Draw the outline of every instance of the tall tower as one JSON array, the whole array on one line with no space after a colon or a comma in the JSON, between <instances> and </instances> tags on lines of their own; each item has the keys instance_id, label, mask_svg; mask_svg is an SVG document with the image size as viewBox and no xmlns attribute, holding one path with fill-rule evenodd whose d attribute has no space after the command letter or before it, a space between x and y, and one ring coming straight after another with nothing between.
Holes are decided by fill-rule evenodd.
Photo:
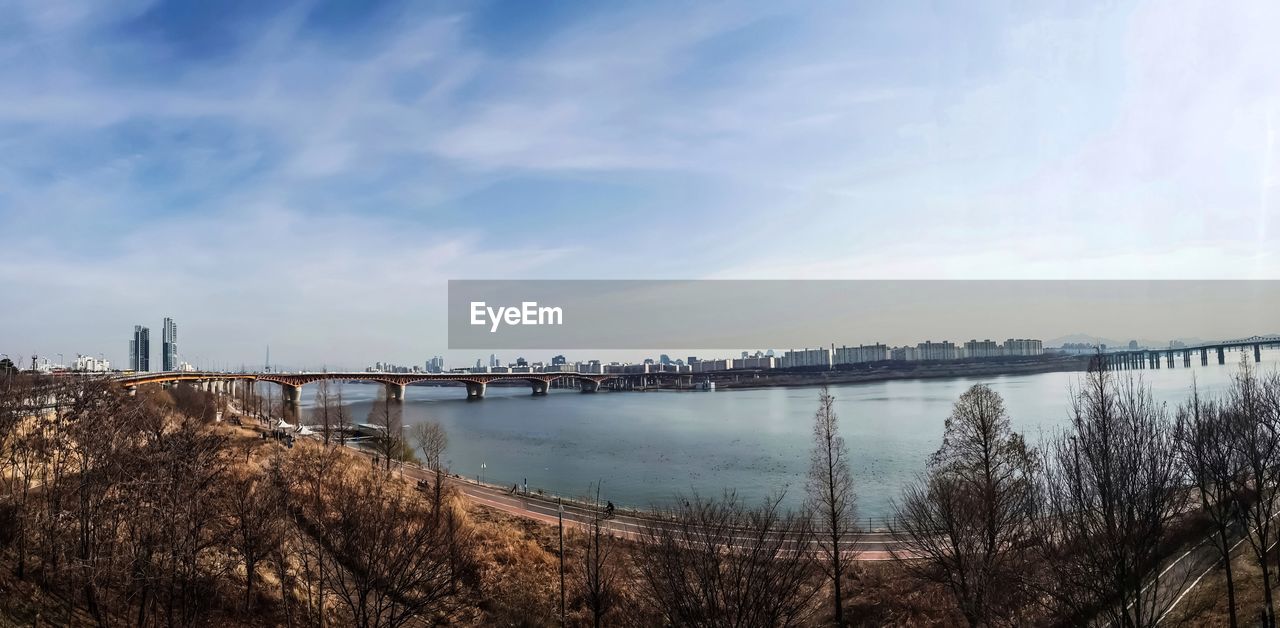
<instances>
[{"instance_id":1,"label":"tall tower","mask_svg":"<svg viewBox=\"0 0 1280 628\"><path fill-rule=\"evenodd\" d=\"M172 371L177 370L178 364L177 357L178 353L177 348L177 334L176 325L171 318L166 317L163 321L162 338L162 371Z\"/></svg>"},{"instance_id":2,"label":"tall tower","mask_svg":"<svg viewBox=\"0 0 1280 628\"><path fill-rule=\"evenodd\" d=\"M139 325L135 325L133 338L130 343L130 368L135 371L140 372L144 372L149 371L149 328Z\"/></svg>"}]
</instances>

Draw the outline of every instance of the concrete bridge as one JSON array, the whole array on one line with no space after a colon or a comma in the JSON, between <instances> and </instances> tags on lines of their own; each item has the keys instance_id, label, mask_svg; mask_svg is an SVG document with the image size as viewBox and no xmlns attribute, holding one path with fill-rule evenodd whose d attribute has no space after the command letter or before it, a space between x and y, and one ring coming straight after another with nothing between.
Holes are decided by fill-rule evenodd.
<instances>
[{"instance_id":1,"label":"concrete bridge","mask_svg":"<svg viewBox=\"0 0 1280 628\"><path fill-rule=\"evenodd\" d=\"M1167 368L1174 368L1176 362L1181 361L1184 367L1190 367L1192 363L1192 355L1199 353L1200 365L1208 365L1210 352L1214 353L1218 364L1225 364L1227 351L1231 349L1252 350L1255 362L1261 362L1261 348L1280 346L1280 334L1270 336L1256 336L1240 339L1219 341L1195 346L1177 348L1109 351L1099 356L1108 368L1121 370L1130 369L1161 369L1162 359Z\"/></svg>"},{"instance_id":2,"label":"concrete bridge","mask_svg":"<svg viewBox=\"0 0 1280 628\"><path fill-rule=\"evenodd\" d=\"M418 382L439 382L465 385L468 399L482 399L485 395L488 384L499 381L525 382L531 387L533 395L546 395L553 382L559 380L574 381L583 392L596 392L606 381L627 379L630 374L591 374L566 372L546 373L450 373L428 374L354 372L254 373L187 372L154 372L115 377L115 381L133 393L137 387L145 384L189 382L210 390L235 394L239 386L269 381L282 386L284 401L296 405L301 399L301 390L304 385L323 380L350 381L374 381L386 386L389 399L404 400L405 386ZM649 373L650 377L663 375L689 377L689 374L675 374Z\"/></svg>"}]
</instances>

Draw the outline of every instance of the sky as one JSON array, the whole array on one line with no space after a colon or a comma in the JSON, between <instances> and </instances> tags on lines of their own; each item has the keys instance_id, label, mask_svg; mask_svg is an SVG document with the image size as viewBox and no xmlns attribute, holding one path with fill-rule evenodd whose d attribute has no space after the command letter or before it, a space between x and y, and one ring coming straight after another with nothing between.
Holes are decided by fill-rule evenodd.
<instances>
[{"instance_id":1,"label":"sky","mask_svg":"<svg viewBox=\"0 0 1280 628\"><path fill-rule=\"evenodd\" d=\"M182 358L206 366L258 366L270 344L273 363L297 368L362 367L375 361L418 365L436 353L461 366L478 356L446 351L445 288L448 279L949 278L967 279L1280 278L1276 148L1280 76L1280 4L1272 2L643 2L205 2L14 0L0 5L0 354L99 354L124 364L133 324L151 327L156 364L162 317L178 321ZM1073 333L1124 336L1123 329L1073 329L1070 321L1045 321L1043 337Z\"/></svg>"}]
</instances>

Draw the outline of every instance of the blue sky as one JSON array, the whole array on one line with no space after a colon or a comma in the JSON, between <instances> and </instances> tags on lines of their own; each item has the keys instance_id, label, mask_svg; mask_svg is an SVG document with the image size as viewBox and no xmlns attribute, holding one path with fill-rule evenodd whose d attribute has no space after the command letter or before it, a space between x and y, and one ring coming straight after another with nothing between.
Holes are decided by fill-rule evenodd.
<instances>
[{"instance_id":1,"label":"blue sky","mask_svg":"<svg viewBox=\"0 0 1280 628\"><path fill-rule=\"evenodd\" d=\"M1274 3L1148 2L942 3L638 3L198 2L17 0L0 7L0 244L7 253L0 280L6 303L0 353L100 353L123 361L131 325L178 319L186 359L256 365L266 343L283 364L359 366L377 359L414 364L444 350L444 282L451 278L1117 278L1280 278L1275 146L1280 68L1279 7ZM1046 329L1044 336L1080 331L1123 336L1123 330ZM910 330L878 330L868 341L910 336Z\"/></svg>"}]
</instances>

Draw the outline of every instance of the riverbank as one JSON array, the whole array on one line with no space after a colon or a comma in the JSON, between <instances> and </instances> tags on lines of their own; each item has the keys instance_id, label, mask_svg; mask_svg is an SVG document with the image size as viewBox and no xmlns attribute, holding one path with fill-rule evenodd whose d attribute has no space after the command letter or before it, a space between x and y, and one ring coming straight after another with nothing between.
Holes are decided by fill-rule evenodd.
<instances>
[{"instance_id":1,"label":"riverbank","mask_svg":"<svg viewBox=\"0 0 1280 628\"><path fill-rule=\"evenodd\" d=\"M742 389L850 384L899 380L932 379L1085 371L1088 367L1091 355L1074 356L1054 356L1043 359L1012 362L1006 361L979 361L956 363L917 363L907 362L886 367L868 369L778 373L764 372L720 375L714 378L717 389Z\"/></svg>"}]
</instances>

